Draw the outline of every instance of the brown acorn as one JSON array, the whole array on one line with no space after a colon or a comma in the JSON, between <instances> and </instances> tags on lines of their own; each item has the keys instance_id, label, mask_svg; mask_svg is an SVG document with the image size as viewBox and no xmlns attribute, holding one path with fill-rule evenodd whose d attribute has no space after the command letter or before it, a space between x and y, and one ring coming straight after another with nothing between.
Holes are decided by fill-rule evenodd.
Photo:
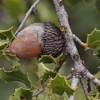
<instances>
[{"instance_id":1,"label":"brown acorn","mask_svg":"<svg viewBox=\"0 0 100 100\"><path fill-rule=\"evenodd\" d=\"M56 57L61 54L62 51L64 47L65 41L64 35L63 34L60 30L60 29L50 22L46 22L42 23L35 23L31 25L30 25L22 30L23 31L20 31L14 39L9 46L8 50L9 50L10 53L22 58L29 58L43 55L47 55L51 54L54 57Z\"/></svg>"}]
</instances>

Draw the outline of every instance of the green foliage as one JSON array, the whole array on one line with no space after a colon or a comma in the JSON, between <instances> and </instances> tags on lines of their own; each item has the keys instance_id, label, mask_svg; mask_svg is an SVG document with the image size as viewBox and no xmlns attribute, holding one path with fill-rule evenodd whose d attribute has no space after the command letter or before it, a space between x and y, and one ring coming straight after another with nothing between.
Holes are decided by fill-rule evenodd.
<instances>
[{"instance_id":1,"label":"green foliage","mask_svg":"<svg viewBox=\"0 0 100 100\"><path fill-rule=\"evenodd\" d=\"M52 77L53 79L56 75L56 73L51 70L44 65L43 63L39 63L38 68L38 73L37 74L40 79L41 77L41 79L43 83L47 80Z\"/></svg>"},{"instance_id":2,"label":"green foliage","mask_svg":"<svg viewBox=\"0 0 100 100\"><path fill-rule=\"evenodd\" d=\"M93 55L97 56L100 60L100 48L98 48L97 52L98 53Z\"/></svg>"},{"instance_id":3,"label":"green foliage","mask_svg":"<svg viewBox=\"0 0 100 100\"><path fill-rule=\"evenodd\" d=\"M11 28L7 30L0 30L0 50L1 50L5 49L5 45L14 38L14 36L12 32L12 28Z\"/></svg>"},{"instance_id":4,"label":"green foliage","mask_svg":"<svg viewBox=\"0 0 100 100\"><path fill-rule=\"evenodd\" d=\"M96 90L95 94L92 95L89 100L100 100L100 86L97 86L97 90Z\"/></svg>"},{"instance_id":5,"label":"green foliage","mask_svg":"<svg viewBox=\"0 0 100 100\"><path fill-rule=\"evenodd\" d=\"M16 56L11 54L7 54L6 56L9 60L9 63L11 63L10 69L14 69L13 68L21 65L19 62L19 60Z\"/></svg>"},{"instance_id":6,"label":"green foliage","mask_svg":"<svg viewBox=\"0 0 100 100\"><path fill-rule=\"evenodd\" d=\"M38 72L38 77L41 78L42 82L44 82L50 78L52 77L53 79L56 75L56 73L51 70L44 65L43 63L52 63L56 64L57 63L55 59L50 55L44 55L39 59Z\"/></svg>"},{"instance_id":7,"label":"green foliage","mask_svg":"<svg viewBox=\"0 0 100 100\"><path fill-rule=\"evenodd\" d=\"M61 96L61 94L62 96L65 91L68 95L69 96L73 95L73 94L75 90L76 89L72 89L68 83L68 82L65 77L60 75L61 74L57 74L55 78L53 79L51 79L50 87L51 87L53 93L55 93Z\"/></svg>"},{"instance_id":8,"label":"green foliage","mask_svg":"<svg viewBox=\"0 0 100 100\"><path fill-rule=\"evenodd\" d=\"M32 93L34 92L29 89L23 88L22 87L20 88L15 89L15 91L13 95L11 96L10 96L9 100L21 100L25 99L28 100L32 100Z\"/></svg>"},{"instance_id":9,"label":"green foliage","mask_svg":"<svg viewBox=\"0 0 100 100\"><path fill-rule=\"evenodd\" d=\"M56 73L52 71L48 71L44 73L42 77L41 77L43 82L44 82L48 79L50 78L54 78L56 75Z\"/></svg>"},{"instance_id":10,"label":"green foliage","mask_svg":"<svg viewBox=\"0 0 100 100\"><path fill-rule=\"evenodd\" d=\"M19 62L19 59L14 55L10 54L6 54L5 51L7 50L3 51L5 50L1 50L0 52L0 54L1 52L0 57L4 57L8 60L10 65L10 69L16 68L17 67L21 65Z\"/></svg>"},{"instance_id":11,"label":"green foliage","mask_svg":"<svg viewBox=\"0 0 100 100\"><path fill-rule=\"evenodd\" d=\"M37 74L40 79L43 75L43 73L50 71L50 69L46 67L43 63L39 63L38 65L38 69Z\"/></svg>"},{"instance_id":12,"label":"green foliage","mask_svg":"<svg viewBox=\"0 0 100 100\"><path fill-rule=\"evenodd\" d=\"M10 40L11 40L15 37L12 32L12 26L10 29L6 30L0 30L0 39L5 40L8 38Z\"/></svg>"},{"instance_id":13,"label":"green foliage","mask_svg":"<svg viewBox=\"0 0 100 100\"><path fill-rule=\"evenodd\" d=\"M15 36L13 35L12 28L11 28L7 30L0 30L0 40L1 38L0 43L0 55L1 57L4 56L8 58L9 61L10 59L11 66L9 67L13 68L17 66L20 66L19 59L14 55L5 53L7 49L6 46ZM11 59L12 59L12 60L11 61Z\"/></svg>"},{"instance_id":14,"label":"green foliage","mask_svg":"<svg viewBox=\"0 0 100 100\"><path fill-rule=\"evenodd\" d=\"M33 91L32 91L29 89L22 88L18 88L16 89L15 90L14 96L15 94L16 98L17 96L19 100L21 99L21 100L25 99L28 100L32 100L32 97Z\"/></svg>"},{"instance_id":15,"label":"green foliage","mask_svg":"<svg viewBox=\"0 0 100 100\"><path fill-rule=\"evenodd\" d=\"M7 44L9 42L3 41L5 40L0 40L0 50L3 50Z\"/></svg>"},{"instance_id":16,"label":"green foliage","mask_svg":"<svg viewBox=\"0 0 100 100\"><path fill-rule=\"evenodd\" d=\"M94 76L99 79L100 79L100 69ZM99 67L98 66L98 68L99 68Z\"/></svg>"},{"instance_id":17,"label":"green foliage","mask_svg":"<svg viewBox=\"0 0 100 100\"><path fill-rule=\"evenodd\" d=\"M94 29L91 34L88 34L87 39L87 46L94 49L95 48L99 46L100 46L100 30Z\"/></svg>"},{"instance_id":18,"label":"green foliage","mask_svg":"<svg viewBox=\"0 0 100 100\"><path fill-rule=\"evenodd\" d=\"M39 64L40 62L49 63L55 63L56 65L56 62L54 58L50 55L43 55L39 60Z\"/></svg>"},{"instance_id":19,"label":"green foliage","mask_svg":"<svg viewBox=\"0 0 100 100\"><path fill-rule=\"evenodd\" d=\"M7 71L3 68L0 68L0 78L6 82L17 81L19 81L23 83L29 88L33 87L32 86L30 81L28 77L28 74L25 74L23 73L19 70L15 70Z\"/></svg>"},{"instance_id":20,"label":"green foliage","mask_svg":"<svg viewBox=\"0 0 100 100\"><path fill-rule=\"evenodd\" d=\"M99 47L97 51L99 53L97 54L93 54L96 56L100 59L100 30L94 29L89 35L88 33L87 40L87 46L93 49L97 48L98 47Z\"/></svg>"},{"instance_id":21,"label":"green foliage","mask_svg":"<svg viewBox=\"0 0 100 100\"><path fill-rule=\"evenodd\" d=\"M9 97L9 100L20 100L17 96L13 95Z\"/></svg>"}]
</instances>

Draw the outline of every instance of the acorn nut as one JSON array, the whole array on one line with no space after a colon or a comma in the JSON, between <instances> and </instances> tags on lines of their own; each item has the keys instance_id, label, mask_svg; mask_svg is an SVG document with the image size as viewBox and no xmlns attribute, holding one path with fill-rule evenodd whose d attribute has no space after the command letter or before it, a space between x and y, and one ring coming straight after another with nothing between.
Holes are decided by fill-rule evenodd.
<instances>
[{"instance_id":1,"label":"acorn nut","mask_svg":"<svg viewBox=\"0 0 100 100\"><path fill-rule=\"evenodd\" d=\"M62 51L64 47L65 41L64 35L63 34L60 30L60 29L50 22L46 22L42 23L35 23L31 25L30 25L22 30L23 31L20 31L14 39L9 46L9 48L8 48L10 53L22 58L29 58L43 55L47 55L51 54L54 57L56 57L61 54Z\"/></svg>"}]
</instances>

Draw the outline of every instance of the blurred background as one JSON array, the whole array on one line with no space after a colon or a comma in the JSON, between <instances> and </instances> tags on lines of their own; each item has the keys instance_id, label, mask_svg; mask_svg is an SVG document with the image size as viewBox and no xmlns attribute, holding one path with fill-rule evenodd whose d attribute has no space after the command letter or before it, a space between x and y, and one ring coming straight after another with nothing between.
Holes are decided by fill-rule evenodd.
<instances>
[{"instance_id":1,"label":"blurred background","mask_svg":"<svg viewBox=\"0 0 100 100\"><path fill-rule=\"evenodd\" d=\"M73 34L74 34L80 38L83 42L86 42L87 34L91 33L94 29L95 28L100 29L100 0L86 0L86 2L85 2L82 0L63 0L65 7L66 10L69 16L69 21ZM23 19L25 15L25 14L31 6L35 1L36 0L0 0L0 29L3 30L3 29L5 30L13 26L13 32L15 32L18 27ZM49 21L55 24L59 27L60 26L58 22L58 21L52 0L42 0L40 4L37 7L38 11L37 15L34 15L32 12L24 26L25 27L36 22L40 22ZM85 60L86 68L93 74L97 73L99 69L96 67L99 67L100 65L100 60L94 56L92 55L90 51L87 51L77 43L76 44L78 49L81 57L84 62ZM21 85L23 86L24 85L18 82L5 83L4 81L0 80L0 100L8 100L10 94L11 96L15 88L21 86ZM33 84L36 85L38 80L38 78L36 74L37 68L36 62L37 62L36 58L32 58L34 59L31 59L30 63L24 59L21 59L22 63L21 69L25 70L23 71L28 71ZM62 75L65 75L69 73L71 68L72 66L73 68L73 63L70 57L69 56L66 60L66 62L63 66L60 71ZM3 67L7 69L9 68L10 64L8 60L2 56L0 58L0 67ZM82 89L79 89L77 90L78 96L74 97L77 99L75 100L83 100L87 99L85 97ZM40 100L44 100L44 96L42 93ZM47 67L53 66L55 65L50 65ZM62 100L64 99L59 99ZM80 88L80 85L79 86Z\"/></svg>"}]
</instances>

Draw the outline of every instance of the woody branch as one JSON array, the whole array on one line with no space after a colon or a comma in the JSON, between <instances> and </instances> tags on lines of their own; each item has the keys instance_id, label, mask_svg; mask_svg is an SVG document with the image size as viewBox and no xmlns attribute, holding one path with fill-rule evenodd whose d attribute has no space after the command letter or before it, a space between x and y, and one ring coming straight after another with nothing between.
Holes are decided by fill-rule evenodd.
<instances>
[{"instance_id":1,"label":"woody branch","mask_svg":"<svg viewBox=\"0 0 100 100\"><path fill-rule=\"evenodd\" d=\"M74 39L73 36L73 34L70 27L68 20L68 15L66 11L65 10L62 0L53 0L57 15L58 19L60 23L61 27L63 27L65 31L64 30L66 41L66 49L65 56L67 52L68 53L69 53L74 63L74 70L79 73L83 73L81 74L92 80L95 84L100 85L100 81L96 78L85 68L85 64L84 63L81 59L76 46L73 39ZM77 77L72 77L72 82L71 87L74 88L76 87L78 82L79 82L79 78ZM69 97L69 100L74 100L74 96L70 96L72 97ZM83 44L82 41L80 44L84 45Z\"/></svg>"}]
</instances>

